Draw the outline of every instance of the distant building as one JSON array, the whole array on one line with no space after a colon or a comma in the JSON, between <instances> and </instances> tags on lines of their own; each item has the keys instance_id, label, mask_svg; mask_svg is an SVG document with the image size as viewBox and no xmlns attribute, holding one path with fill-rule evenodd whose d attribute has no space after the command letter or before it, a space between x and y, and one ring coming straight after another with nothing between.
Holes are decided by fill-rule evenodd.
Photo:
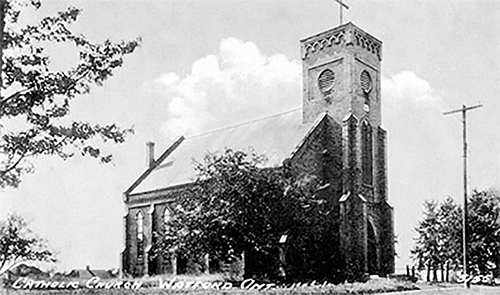
<instances>
[{"instance_id":1,"label":"distant building","mask_svg":"<svg viewBox=\"0 0 500 295\"><path fill-rule=\"evenodd\" d=\"M182 265L173 252L172 259L151 259L152 233L171 216L173 207L179 198L189 197L189 190L195 177L192 162L193 158L201 161L206 151L219 151L227 147L235 149L245 149L252 147L269 158L268 167L287 167L296 175L315 175L324 185L321 194L328 199L332 207L332 217L338 228L333 244L324 246L337 248L346 268L352 268L365 273L382 275L394 272L394 254L393 209L387 201L387 166L386 131L381 127L380 66L382 55L382 42L352 24L348 23L302 40L301 47L303 74L303 108L196 136L177 139L159 158L154 158L154 146L149 144L150 165L124 194L124 201L128 210L124 218L125 246L122 255L122 267L125 272L135 275L182 272Z\"/></svg>"},{"instance_id":2,"label":"distant building","mask_svg":"<svg viewBox=\"0 0 500 295\"><path fill-rule=\"evenodd\" d=\"M117 277L117 273L113 272L112 270L96 269L92 269L88 266L87 265L85 269L74 269L69 272L66 276L67 277L80 278L85 279L89 279L93 277L98 277L101 279L108 279Z\"/></svg>"},{"instance_id":3,"label":"distant building","mask_svg":"<svg viewBox=\"0 0 500 295\"><path fill-rule=\"evenodd\" d=\"M45 272L34 266L22 263L18 265L7 271L7 277L10 279L16 279L19 277L42 278L47 278L50 276L49 273Z\"/></svg>"}]
</instances>

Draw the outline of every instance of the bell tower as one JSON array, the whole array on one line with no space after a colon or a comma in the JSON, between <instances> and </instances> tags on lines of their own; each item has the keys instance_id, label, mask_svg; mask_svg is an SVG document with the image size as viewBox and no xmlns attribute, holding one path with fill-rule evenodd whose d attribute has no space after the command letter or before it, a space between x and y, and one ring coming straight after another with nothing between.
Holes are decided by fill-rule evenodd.
<instances>
[{"instance_id":1,"label":"bell tower","mask_svg":"<svg viewBox=\"0 0 500 295\"><path fill-rule=\"evenodd\" d=\"M387 167L386 132L381 126L381 74L382 42L349 22L332 29L301 40L303 87L302 123L312 123L326 112L343 129L337 138L341 138L342 178L342 196L338 196L338 203L339 221L339 247L345 269L355 274L375 274L384 275L394 272L394 244L393 209L387 200Z\"/></svg>"},{"instance_id":2,"label":"bell tower","mask_svg":"<svg viewBox=\"0 0 500 295\"><path fill-rule=\"evenodd\" d=\"M382 42L349 22L335 28L301 40L301 47L303 78L303 123L313 122L320 114L326 111L340 124L347 115L352 114L358 119L368 117L372 127L379 127L381 122L380 87L380 66L382 55Z\"/></svg>"}]
</instances>

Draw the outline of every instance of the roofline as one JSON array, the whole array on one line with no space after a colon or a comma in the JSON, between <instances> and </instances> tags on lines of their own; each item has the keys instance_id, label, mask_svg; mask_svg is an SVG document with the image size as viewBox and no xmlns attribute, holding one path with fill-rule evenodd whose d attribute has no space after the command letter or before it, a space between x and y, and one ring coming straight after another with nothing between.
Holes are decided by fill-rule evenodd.
<instances>
[{"instance_id":1,"label":"roofline","mask_svg":"<svg viewBox=\"0 0 500 295\"><path fill-rule=\"evenodd\" d=\"M300 107L298 108L290 109L290 110L269 116L256 119L242 123L230 126L224 128L218 129L195 135L185 137L181 136L156 160L154 161L153 165L146 170L123 194L123 199L126 204L128 201L128 197L132 195L138 195L156 192L158 190L164 190L162 189L155 189L137 193L132 193L133 190L139 186L141 182L150 175L154 169L155 169L178 147L184 140L188 140L194 138L199 137L218 132L249 124L260 121L279 116L297 111L303 109ZM308 132L307 132L305 137L308 137L316 127L323 119L325 115L321 116L321 114L315 121ZM294 149L291 153L290 160L294 155L301 147L304 144L305 140L304 138ZM190 182L178 184L179 185L183 185L190 184Z\"/></svg>"},{"instance_id":2,"label":"roofline","mask_svg":"<svg viewBox=\"0 0 500 295\"><path fill-rule=\"evenodd\" d=\"M294 159L297 154L298 154L300 149L304 146L307 141L312 135L316 129L324 119L329 115L327 111L319 115L316 119L312 124L307 132L300 142L297 144L293 150L290 155L290 160Z\"/></svg>"},{"instance_id":3,"label":"roofline","mask_svg":"<svg viewBox=\"0 0 500 295\"><path fill-rule=\"evenodd\" d=\"M181 189L188 188L194 185L195 181L191 181L193 182L187 182L163 188L156 189L145 191L134 193L129 193L128 196L131 197L139 197L152 194L159 193L174 191Z\"/></svg>"},{"instance_id":4,"label":"roofline","mask_svg":"<svg viewBox=\"0 0 500 295\"><path fill-rule=\"evenodd\" d=\"M195 185L196 184L196 180L186 182L163 188L156 189L145 191L134 193L128 193L127 196L130 197L140 197L146 195L151 195L159 193L174 191L191 187ZM258 168L261 170L265 170L280 169L284 166L283 165L279 165L281 166ZM129 200L128 197L125 201L126 204L129 204ZM125 214L129 213L127 211Z\"/></svg>"},{"instance_id":5,"label":"roofline","mask_svg":"<svg viewBox=\"0 0 500 295\"><path fill-rule=\"evenodd\" d=\"M329 29L323 31L315 34L308 37L302 38L299 43L303 43L310 40L325 34L335 31L339 31L345 28L349 27L353 27L357 29L367 35L381 44L383 43L381 40L369 33L359 27L352 22L347 22L349 23L342 24L336 27Z\"/></svg>"},{"instance_id":6,"label":"roofline","mask_svg":"<svg viewBox=\"0 0 500 295\"><path fill-rule=\"evenodd\" d=\"M185 136L180 136L158 159L154 161L153 165L149 166L147 170L124 192L124 195L125 201L128 201L128 196L146 177L161 163L185 140Z\"/></svg>"},{"instance_id":7,"label":"roofline","mask_svg":"<svg viewBox=\"0 0 500 295\"><path fill-rule=\"evenodd\" d=\"M299 40L301 44L309 40L322 35L328 33L332 31L339 31L344 28L348 27L350 24L353 25L352 22L347 22L349 23L342 24L336 27L325 30L312 35L307 37L305 37Z\"/></svg>"}]
</instances>

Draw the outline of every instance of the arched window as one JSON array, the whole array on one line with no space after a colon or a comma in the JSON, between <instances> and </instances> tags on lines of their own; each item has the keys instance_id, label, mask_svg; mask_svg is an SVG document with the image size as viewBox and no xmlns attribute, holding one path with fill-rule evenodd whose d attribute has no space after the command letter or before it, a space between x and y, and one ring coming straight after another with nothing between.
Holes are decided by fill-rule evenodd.
<instances>
[{"instance_id":1,"label":"arched window","mask_svg":"<svg viewBox=\"0 0 500 295\"><path fill-rule=\"evenodd\" d=\"M171 219L172 218L170 210L168 207L166 207L164 213L164 223L168 223Z\"/></svg>"},{"instance_id":2,"label":"arched window","mask_svg":"<svg viewBox=\"0 0 500 295\"><path fill-rule=\"evenodd\" d=\"M137 240L139 241L143 241L144 235L144 216L142 212L143 211L139 211L136 216L137 235Z\"/></svg>"},{"instance_id":3,"label":"arched window","mask_svg":"<svg viewBox=\"0 0 500 295\"><path fill-rule=\"evenodd\" d=\"M365 100L364 103L364 108L365 112L369 112L370 108L370 97L369 95L372 89L372 80L370 75L366 70L362 70L360 77L360 80L361 88L363 92Z\"/></svg>"},{"instance_id":4,"label":"arched window","mask_svg":"<svg viewBox=\"0 0 500 295\"><path fill-rule=\"evenodd\" d=\"M373 181L373 156L372 145L373 147L372 138L372 129L368 122L364 122L362 126L362 173L363 183L368 185L372 185Z\"/></svg>"},{"instance_id":5,"label":"arched window","mask_svg":"<svg viewBox=\"0 0 500 295\"><path fill-rule=\"evenodd\" d=\"M142 261L144 253L144 216L142 212L143 211L139 211L136 216L136 221L137 247L137 263L141 265Z\"/></svg>"}]
</instances>

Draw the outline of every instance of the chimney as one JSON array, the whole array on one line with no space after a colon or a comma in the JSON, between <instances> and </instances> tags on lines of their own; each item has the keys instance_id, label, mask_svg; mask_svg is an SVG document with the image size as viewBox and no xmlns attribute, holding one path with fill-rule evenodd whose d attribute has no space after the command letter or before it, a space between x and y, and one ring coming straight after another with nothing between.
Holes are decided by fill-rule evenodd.
<instances>
[{"instance_id":1,"label":"chimney","mask_svg":"<svg viewBox=\"0 0 500 295\"><path fill-rule=\"evenodd\" d=\"M155 162L155 155L154 151L155 143L150 141L146 143L147 149L147 163L148 167L153 167L153 166Z\"/></svg>"}]
</instances>

